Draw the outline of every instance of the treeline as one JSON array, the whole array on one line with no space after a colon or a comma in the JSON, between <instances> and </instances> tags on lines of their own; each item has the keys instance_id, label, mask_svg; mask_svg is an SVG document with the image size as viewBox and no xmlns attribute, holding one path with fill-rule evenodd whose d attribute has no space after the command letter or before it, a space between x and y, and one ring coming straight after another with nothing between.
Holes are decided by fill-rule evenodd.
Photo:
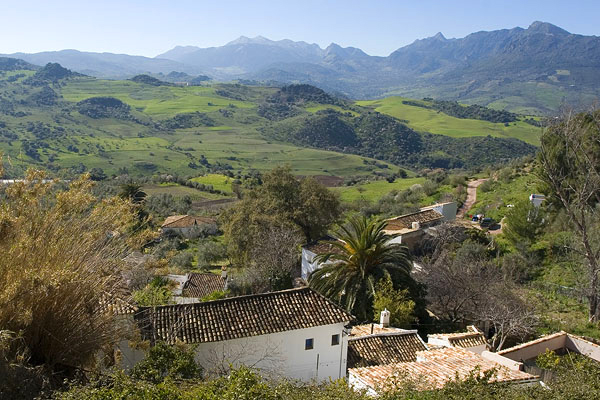
<instances>
[{"instance_id":1,"label":"treeline","mask_svg":"<svg viewBox=\"0 0 600 400\"><path fill-rule=\"evenodd\" d=\"M457 118L466 119L475 119L497 123L508 123L518 121L518 115L507 111L493 109L479 105L472 105L464 106L455 101L437 100L430 98L424 98L422 102L418 101L404 100L402 104L436 110Z\"/></svg>"}]
</instances>

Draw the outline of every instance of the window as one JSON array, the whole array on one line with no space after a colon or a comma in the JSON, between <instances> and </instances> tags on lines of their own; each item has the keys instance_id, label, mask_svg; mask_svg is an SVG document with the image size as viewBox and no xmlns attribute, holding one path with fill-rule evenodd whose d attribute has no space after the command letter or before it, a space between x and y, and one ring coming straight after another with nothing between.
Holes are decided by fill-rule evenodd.
<instances>
[{"instance_id":1,"label":"window","mask_svg":"<svg viewBox=\"0 0 600 400\"><path fill-rule=\"evenodd\" d=\"M305 350L310 350L314 348L314 339L312 338L310 338L305 340Z\"/></svg>"},{"instance_id":2,"label":"window","mask_svg":"<svg viewBox=\"0 0 600 400\"><path fill-rule=\"evenodd\" d=\"M331 345L334 346L339 345L340 341L340 335L338 334L333 334L331 340Z\"/></svg>"}]
</instances>

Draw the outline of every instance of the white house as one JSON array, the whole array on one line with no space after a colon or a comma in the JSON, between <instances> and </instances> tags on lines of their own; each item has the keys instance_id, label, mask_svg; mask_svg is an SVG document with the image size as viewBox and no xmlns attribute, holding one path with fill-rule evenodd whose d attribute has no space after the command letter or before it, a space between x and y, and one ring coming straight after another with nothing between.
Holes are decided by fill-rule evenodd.
<instances>
[{"instance_id":1,"label":"white house","mask_svg":"<svg viewBox=\"0 0 600 400\"><path fill-rule=\"evenodd\" d=\"M236 297L199 303L140 308L134 317L142 339L154 343L158 341L169 343L183 342L197 345L197 360L209 376L226 373L230 364L234 366L245 365L259 369L265 375L295 379L303 381L337 379L345 377L348 339L347 324L352 320L352 316L310 288L301 288L276 292ZM120 349L124 359L130 362L142 359L143 354L127 345Z\"/></svg>"},{"instance_id":2,"label":"white house","mask_svg":"<svg viewBox=\"0 0 600 400\"><path fill-rule=\"evenodd\" d=\"M216 219L209 217L205 217L185 215L168 216L161 226L161 232L165 234L174 234L189 238L197 237L203 232L207 234L216 234L218 230L217 228Z\"/></svg>"},{"instance_id":3,"label":"white house","mask_svg":"<svg viewBox=\"0 0 600 400\"><path fill-rule=\"evenodd\" d=\"M433 210L437 212L443 216L443 222L453 221L456 219L456 215L458 210L457 203L455 202L445 202L443 203L438 203L419 209L422 211L429 210Z\"/></svg>"},{"instance_id":4,"label":"white house","mask_svg":"<svg viewBox=\"0 0 600 400\"><path fill-rule=\"evenodd\" d=\"M329 261L325 263L318 263L315 259L318 255L337 252L340 250L333 246L332 246L330 242L338 240L331 237L326 237L316 241L302 246L301 278L306 281L313 271L320 268L322 264L329 263Z\"/></svg>"},{"instance_id":5,"label":"white house","mask_svg":"<svg viewBox=\"0 0 600 400\"><path fill-rule=\"evenodd\" d=\"M531 194L529 198L530 202L538 209L545 200L546 199L544 195L540 194Z\"/></svg>"},{"instance_id":6,"label":"white house","mask_svg":"<svg viewBox=\"0 0 600 400\"><path fill-rule=\"evenodd\" d=\"M447 219L444 215L435 209L426 208L419 211L388 219L384 232L389 235L393 235L396 237L389 242L392 243L400 243L405 245L412 250L422 240L426 228L432 227L442 223Z\"/></svg>"}]
</instances>

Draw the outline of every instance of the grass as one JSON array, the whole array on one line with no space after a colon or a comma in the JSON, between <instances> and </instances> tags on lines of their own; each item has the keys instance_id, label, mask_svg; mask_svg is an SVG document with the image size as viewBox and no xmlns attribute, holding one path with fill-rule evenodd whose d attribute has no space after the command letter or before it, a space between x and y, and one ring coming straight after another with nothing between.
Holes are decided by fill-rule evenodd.
<instances>
[{"instance_id":1,"label":"grass","mask_svg":"<svg viewBox=\"0 0 600 400\"><path fill-rule=\"evenodd\" d=\"M502 219L509 209L507 205L516 203L516 202L528 199L531 193L535 193L538 180L533 174L523 174L512 179L508 182L496 181L490 191L485 192L479 187L477 191L477 200L471 209L467 214L481 213L498 221Z\"/></svg>"},{"instance_id":2,"label":"grass","mask_svg":"<svg viewBox=\"0 0 600 400\"><path fill-rule=\"evenodd\" d=\"M225 193L232 194L231 185L234 179L221 174L209 174L192 179L192 181L200 183L207 185L212 185L215 190L219 190Z\"/></svg>"},{"instance_id":3,"label":"grass","mask_svg":"<svg viewBox=\"0 0 600 400\"><path fill-rule=\"evenodd\" d=\"M424 182L426 178L418 177L413 178L399 179L392 183L387 182L387 180L379 180L352 186L345 186L331 189L338 193L342 202L349 203L359 200L364 200L370 202L376 201L393 190L404 190L415 184L419 184Z\"/></svg>"},{"instance_id":4,"label":"grass","mask_svg":"<svg viewBox=\"0 0 600 400\"><path fill-rule=\"evenodd\" d=\"M357 102L358 105L373 108L377 111L403 120L407 120L410 127L418 131L427 132L455 137L492 136L506 138L510 137L519 139L531 144L539 145L540 128L535 127L522 121L517 121L506 126L502 123L493 123L486 121L456 118L435 110L403 104L402 102L410 99L395 96L379 100Z\"/></svg>"},{"instance_id":5,"label":"grass","mask_svg":"<svg viewBox=\"0 0 600 400\"><path fill-rule=\"evenodd\" d=\"M176 198L181 198L188 195L193 200L197 201L206 200L213 200L225 198L223 195L209 193L185 186L172 183L173 184L164 184L156 185L150 184L142 186L142 190L149 195L170 194Z\"/></svg>"}]
</instances>

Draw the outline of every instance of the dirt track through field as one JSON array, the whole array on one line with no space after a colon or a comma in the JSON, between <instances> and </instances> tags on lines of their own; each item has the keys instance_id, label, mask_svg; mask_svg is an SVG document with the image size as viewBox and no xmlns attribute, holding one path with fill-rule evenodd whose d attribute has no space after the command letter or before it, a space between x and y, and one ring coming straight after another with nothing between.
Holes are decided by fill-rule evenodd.
<instances>
[{"instance_id":1,"label":"dirt track through field","mask_svg":"<svg viewBox=\"0 0 600 400\"><path fill-rule=\"evenodd\" d=\"M488 180L487 178L485 179L479 179L468 182L467 191L467 197L465 201L457 213L457 218L463 218L468 210L471 208L476 201L477 193L477 188L486 181Z\"/></svg>"}]
</instances>

